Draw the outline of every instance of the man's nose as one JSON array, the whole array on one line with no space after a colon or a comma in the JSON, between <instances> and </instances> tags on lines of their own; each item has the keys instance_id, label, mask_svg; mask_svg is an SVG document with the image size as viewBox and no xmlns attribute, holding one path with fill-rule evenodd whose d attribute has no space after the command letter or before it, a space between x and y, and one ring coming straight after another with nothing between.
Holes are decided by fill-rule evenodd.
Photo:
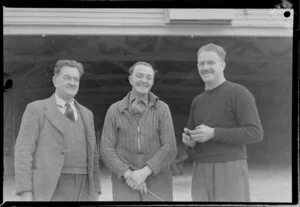
<instances>
[{"instance_id":1,"label":"man's nose","mask_svg":"<svg viewBox=\"0 0 300 207\"><path fill-rule=\"evenodd\" d=\"M142 77L141 80L141 81L146 82L148 81L146 77Z\"/></svg>"},{"instance_id":2,"label":"man's nose","mask_svg":"<svg viewBox=\"0 0 300 207\"><path fill-rule=\"evenodd\" d=\"M210 66L206 63L203 64L203 69L208 69L209 67Z\"/></svg>"},{"instance_id":3,"label":"man's nose","mask_svg":"<svg viewBox=\"0 0 300 207\"><path fill-rule=\"evenodd\" d=\"M72 85L76 85L76 81L72 78L71 77L70 84Z\"/></svg>"}]
</instances>

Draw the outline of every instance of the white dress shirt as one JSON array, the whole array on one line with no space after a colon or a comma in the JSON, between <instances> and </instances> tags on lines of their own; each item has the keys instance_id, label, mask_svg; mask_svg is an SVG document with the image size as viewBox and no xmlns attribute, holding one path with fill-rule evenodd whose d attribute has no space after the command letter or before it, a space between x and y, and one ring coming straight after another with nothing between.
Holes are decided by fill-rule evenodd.
<instances>
[{"instance_id":1,"label":"white dress shirt","mask_svg":"<svg viewBox=\"0 0 300 207\"><path fill-rule=\"evenodd\" d=\"M56 103L58 106L59 111L63 114L64 114L66 110L66 106L65 105L66 103L67 102L62 99L56 94L55 93L55 97ZM69 103L74 113L75 120L77 120L78 117L77 110L74 104L74 99L72 99Z\"/></svg>"}]
</instances>

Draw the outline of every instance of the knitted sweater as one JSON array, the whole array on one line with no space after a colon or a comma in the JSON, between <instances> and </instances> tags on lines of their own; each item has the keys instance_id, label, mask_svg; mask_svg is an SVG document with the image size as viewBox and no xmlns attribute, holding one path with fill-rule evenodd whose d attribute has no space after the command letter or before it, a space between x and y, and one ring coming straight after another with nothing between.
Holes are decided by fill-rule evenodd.
<instances>
[{"instance_id":1,"label":"knitted sweater","mask_svg":"<svg viewBox=\"0 0 300 207\"><path fill-rule=\"evenodd\" d=\"M261 141L263 138L263 131L253 95L243 86L229 81L226 81L217 87L211 90L207 90L195 97L192 103L188 123L188 128L193 129L197 126L203 124L215 129L215 137L206 142L202 143L198 142L192 151L195 159L198 162L222 162L242 159L246 159L247 157L245 145Z\"/></svg>"},{"instance_id":2,"label":"knitted sweater","mask_svg":"<svg viewBox=\"0 0 300 207\"><path fill-rule=\"evenodd\" d=\"M177 151L176 142L171 114L167 104L159 100L153 93L149 92L149 104L138 124L128 110L130 93L121 100L111 105L107 112L104 123L101 139L100 151L102 159L108 168L120 179L124 172L128 169L136 170L141 168L146 165L150 167L154 176L167 169L176 157Z\"/></svg>"}]
</instances>

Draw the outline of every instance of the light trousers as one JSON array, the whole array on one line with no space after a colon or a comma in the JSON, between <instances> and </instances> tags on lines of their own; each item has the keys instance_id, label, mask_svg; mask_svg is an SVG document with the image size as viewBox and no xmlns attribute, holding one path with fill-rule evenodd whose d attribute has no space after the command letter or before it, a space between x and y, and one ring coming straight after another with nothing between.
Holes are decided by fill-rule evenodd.
<instances>
[{"instance_id":1,"label":"light trousers","mask_svg":"<svg viewBox=\"0 0 300 207\"><path fill-rule=\"evenodd\" d=\"M92 198L89 198L88 187L88 175L86 174L61 174L57 185L53 195L51 199L51 201L88 201Z\"/></svg>"},{"instance_id":2,"label":"light trousers","mask_svg":"<svg viewBox=\"0 0 300 207\"><path fill-rule=\"evenodd\" d=\"M193 169L192 182L192 188L191 192L193 201L211 201L246 202L250 202L250 194L247 161L245 160L237 160L235 161L231 161L219 163L194 163Z\"/></svg>"}]
</instances>

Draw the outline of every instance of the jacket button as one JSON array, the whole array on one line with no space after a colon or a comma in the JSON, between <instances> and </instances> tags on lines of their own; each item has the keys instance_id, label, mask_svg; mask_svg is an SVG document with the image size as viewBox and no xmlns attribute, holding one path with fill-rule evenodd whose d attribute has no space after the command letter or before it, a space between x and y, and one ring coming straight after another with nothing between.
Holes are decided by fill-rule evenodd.
<instances>
[{"instance_id":1,"label":"jacket button","mask_svg":"<svg viewBox=\"0 0 300 207\"><path fill-rule=\"evenodd\" d=\"M64 155L65 153L65 151L63 151L62 150L61 155Z\"/></svg>"}]
</instances>

